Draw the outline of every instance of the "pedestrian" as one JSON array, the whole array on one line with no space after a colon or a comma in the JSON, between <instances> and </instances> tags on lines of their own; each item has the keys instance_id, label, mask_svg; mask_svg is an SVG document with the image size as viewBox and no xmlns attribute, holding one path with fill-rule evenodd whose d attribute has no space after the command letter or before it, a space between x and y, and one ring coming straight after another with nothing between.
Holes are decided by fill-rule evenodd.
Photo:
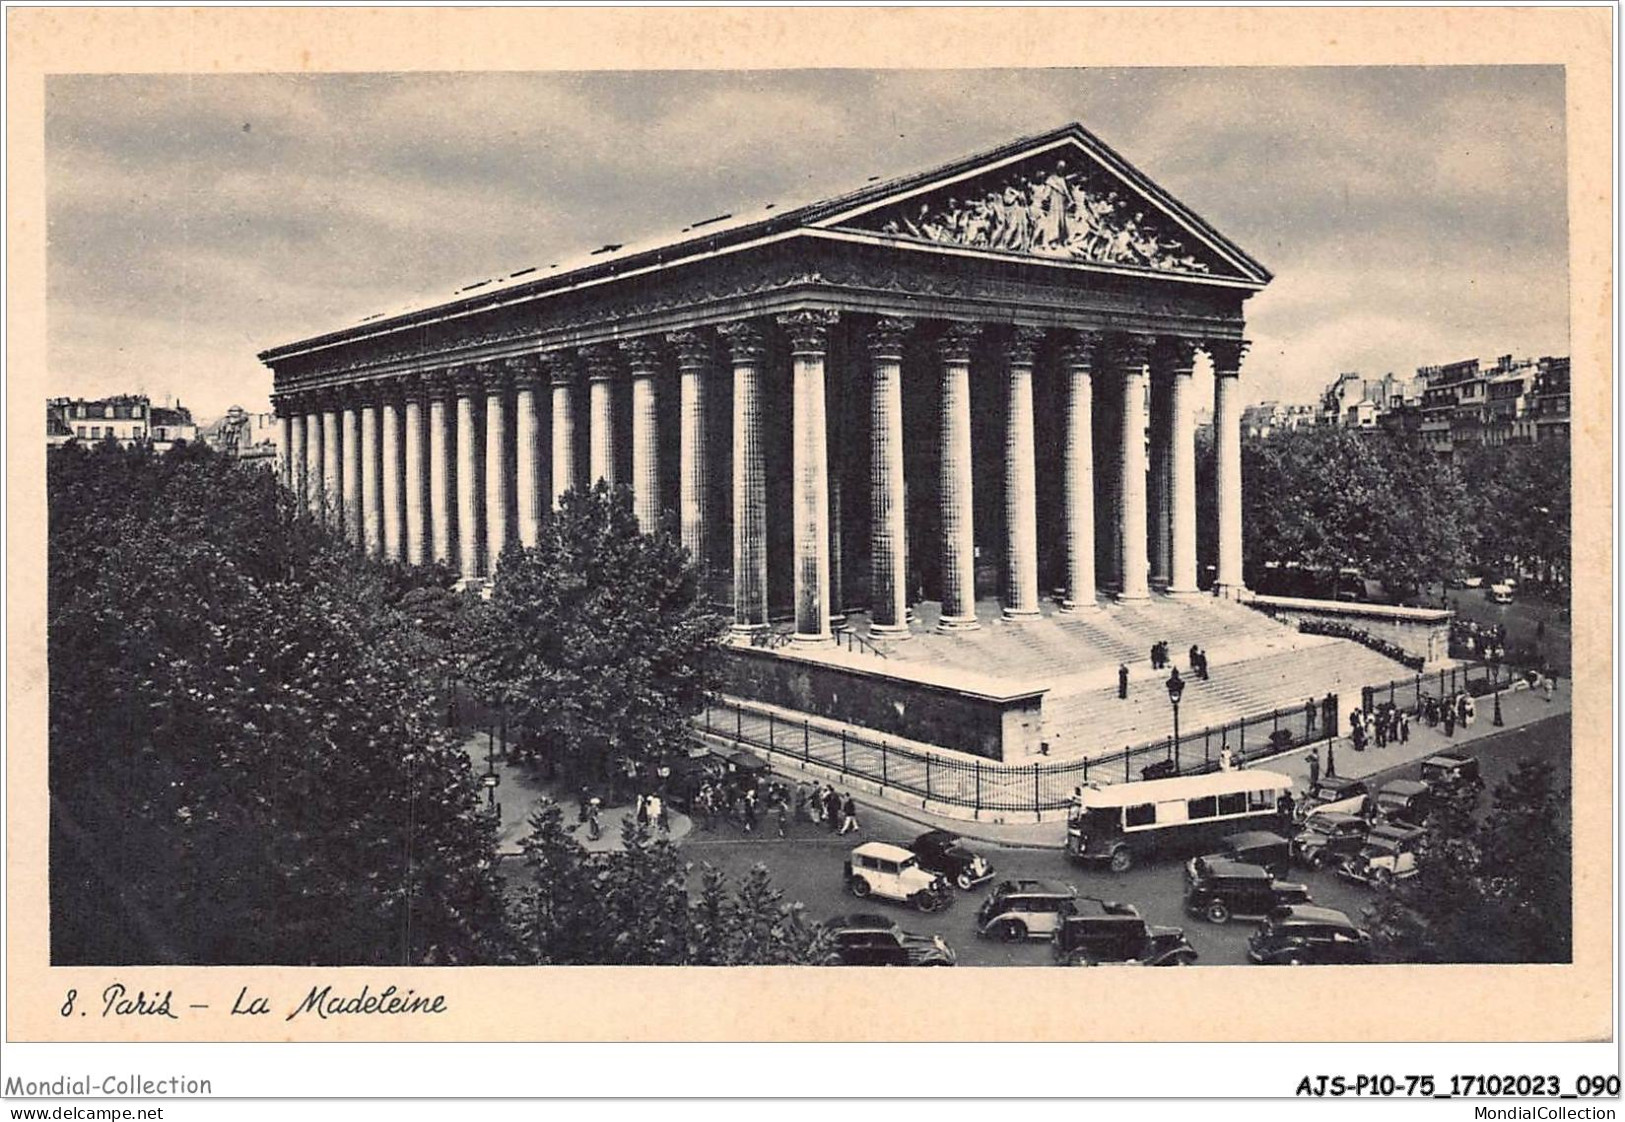
<instances>
[{"instance_id":1,"label":"pedestrian","mask_svg":"<svg viewBox=\"0 0 1625 1122\"><path fill-rule=\"evenodd\" d=\"M1447 737L1453 737L1455 729L1456 717L1456 707L1452 704L1447 702L1441 706L1444 730Z\"/></svg>"},{"instance_id":2,"label":"pedestrian","mask_svg":"<svg viewBox=\"0 0 1625 1122\"><path fill-rule=\"evenodd\" d=\"M578 814L578 825L582 825L586 823L589 813L589 805L590 793L587 787L584 785L580 787L578 794L579 807Z\"/></svg>"},{"instance_id":3,"label":"pedestrian","mask_svg":"<svg viewBox=\"0 0 1625 1122\"><path fill-rule=\"evenodd\" d=\"M1294 821L1295 801L1290 790L1286 790L1281 793L1277 801L1277 813L1283 822L1289 826Z\"/></svg>"},{"instance_id":4,"label":"pedestrian","mask_svg":"<svg viewBox=\"0 0 1625 1122\"><path fill-rule=\"evenodd\" d=\"M1153 669L1160 669L1160 643L1153 643L1150 648L1150 662Z\"/></svg>"},{"instance_id":5,"label":"pedestrian","mask_svg":"<svg viewBox=\"0 0 1625 1122\"><path fill-rule=\"evenodd\" d=\"M758 820L758 810L755 790L746 790L743 800L743 808L744 828L745 832L753 832Z\"/></svg>"},{"instance_id":6,"label":"pedestrian","mask_svg":"<svg viewBox=\"0 0 1625 1122\"><path fill-rule=\"evenodd\" d=\"M1352 732L1352 744L1355 751L1362 752L1365 750L1367 737L1365 727L1363 722L1356 722L1353 727Z\"/></svg>"},{"instance_id":7,"label":"pedestrian","mask_svg":"<svg viewBox=\"0 0 1625 1122\"><path fill-rule=\"evenodd\" d=\"M1200 650L1197 644L1193 643L1189 649L1188 656L1189 667L1192 672L1196 671L1200 654Z\"/></svg>"},{"instance_id":8,"label":"pedestrian","mask_svg":"<svg viewBox=\"0 0 1625 1122\"><path fill-rule=\"evenodd\" d=\"M1398 731L1399 741L1402 745L1408 743L1410 731L1410 714L1404 710L1400 710L1398 716Z\"/></svg>"},{"instance_id":9,"label":"pedestrian","mask_svg":"<svg viewBox=\"0 0 1625 1122\"><path fill-rule=\"evenodd\" d=\"M669 831L669 821L664 802L657 794L651 794L646 798L645 809L649 822L660 830Z\"/></svg>"},{"instance_id":10,"label":"pedestrian","mask_svg":"<svg viewBox=\"0 0 1625 1122\"><path fill-rule=\"evenodd\" d=\"M1318 784L1321 771L1321 762L1318 747L1312 749L1306 756L1309 778L1309 785L1311 792Z\"/></svg>"},{"instance_id":11,"label":"pedestrian","mask_svg":"<svg viewBox=\"0 0 1625 1122\"><path fill-rule=\"evenodd\" d=\"M842 824L841 817L841 799L831 784L826 789L824 802L825 812L825 823L828 829L833 832L837 832Z\"/></svg>"},{"instance_id":12,"label":"pedestrian","mask_svg":"<svg viewBox=\"0 0 1625 1122\"><path fill-rule=\"evenodd\" d=\"M1551 674L1544 675L1543 688L1544 698L1545 702L1549 704L1553 701L1556 685L1556 680L1555 675Z\"/></svg>"},{"instance_id":13,"label":"pedestrian","mask_svg":"<svg viewBox=\"0 0 1625 1122\"><path fill-rule=\"evenodd\" d=\"M1118 695L1119 699L1126 699L1128 692L1128 688L1129 670L1125 663L1120 663L1118 670Z\"/></svg>"},{"instance_id":14,"label":"pedestrian","mask_svg":"<svg viewBox=\"0 0 1625 1122\"><path fill-rule=\"evenodd\" d=\"M1304 707L1306 726L1306 735L1313 735L1316 730L1318 711L1317 705L1312 697L1305 700Z\"/></svg>"},{"instance_id":15,"label":"pedestrian","mask_svg":"<svg viewBox=\"0 0 1625 1122\"><path fill-rule=\"evenodd\" d=\"M781 840L787 838L787 829L789 817L789 810L787 801L780 801L777 807L776 817L778 836Z\"/></svg>"},{"instance_id":16,"label":"pedestrian","mask_svg":"<svg viewBox=\"0 0 1625 1122\"><path fill-rule=\"evenodd\" d=\"M1335 694L1329 692L1322 701L1322 725L1328 737L1334 736L1337 728L1337 699Z\"/></svg>"},{"instance_id":17,"label":"pedestrian","mask_svg":"<svg viewBox=\"0 0 1625 1122\"><path fill-rule=\"evenodd\" d=\"M806 815L807 807L807 786L803 783L798 783L795 796L794 811L795 816L798 820Z\"/></svg>"},{"instance_id":18,"label":"pedestrian","mask_svg":"<svg viewBox=\"0 0 1625 1122\"><path fill-rule=\"evenodd\" d=\"M635 815L637 825L641 828L646 828L649 824L649 811L646 796L640 793L637 797Z\"/></svg>"},{"instance_id":19,"label":"pedestrian","mask_svg":"<svg viewBox=\"0 0 1625 1122\"><path fill-rule=\"evenodd\" d=\"M1081 820L1083 813L1083 788L1076 785L1068 803L1068 822Z\"/></svg>"},{"instance_id":20,"label":"pedestrian","mask_svg":"<svg viewBox=\"0 0 1625 1122\"><path fill-rule=\"evenodd\" d=\"M1209 672L1208 661L1205 649L1198 649L1197 653L1198 663L1198 672L1201 680L1206 681L1209 679Z\"/></svg>"},{"instance_id":21,"label":"pedestrian","mask_svg":"<svg viewBox=\"0 0 1625 1122\"><path fill-rule=\"evenodd\" d=\"M1219 760L1220 770L1226 772L1233 770L1234 766L1232 752L1227 743L1221 745L1219 756Z\"/></svg>"},{"instance_id":22,"label":"pedestrian","mask_svg":"<svg viewBox=\"0 0 1625 1122\"><path fill-rule=\"evenodd\" d=\"M841 805L842 824L838 832L843 835L849 832L856 832L860 829L856 816L856 804L851 796L847 795Z\"/></svg>"},{"instance_id":23,"label":"pedestrian","mask_svg":"<svg viewBox=\"0 0 1625 1122\"><path fill-rule=\"evenodd\" d=\"M1350 734L1352 735L1361 727L1363 720L1363 712L1360 708L1355 708L1350 710L1348 719L1349 723Z\"/></svg>"},{"instance_id":24,"label":"pedestrian","mask_svg":"<svg viewBox=\"0 0 1625 1122\"><path fill-rule=\"evenodd\" d=\"M1387 714L1384 709L1380 709L1375 716L1374 726L1376 747L1380 749L1387 746L1388 736L1388 725Z\"/></svg>"}]
</instances>

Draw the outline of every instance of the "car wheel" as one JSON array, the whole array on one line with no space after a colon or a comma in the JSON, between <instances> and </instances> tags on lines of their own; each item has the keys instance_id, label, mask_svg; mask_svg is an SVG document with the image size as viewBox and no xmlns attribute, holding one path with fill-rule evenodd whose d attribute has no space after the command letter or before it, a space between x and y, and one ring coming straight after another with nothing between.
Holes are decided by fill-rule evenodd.
<instances>
[{"instance_id":1,"label":"car wheel","mask_svg":"<svg viewBox=\"0 0 1625 1122\"><path fill-rule=\"evenodd\" d=\"M1221 925L1227 923L1231 916L1231 912L1227 905L1221 901L1213 901L1206 909L1206 917L1210 922Z\"/></svg>"},{"instance_id":2,"label":"car wheel","mask_svg":"<svg viewBox=\"0 0 1625 1122\"><path fill-rule=\"evenodd\" d=\"M853 896L860 899L868 897L871 892L871 887L865 878L858 876L852 876L848 882L848 889Z\"/></svg>"},{"instance_id":3,"label":"car wheel","mask_svg":"<svg viewBox=\"0 0 1625 1122\"><path fill-rule=\"evenodd\" d=\"M1372 871L1371 878L1373 886L1380 888L1385 888L1390 886L1393 879L1393 875L1391 871L1385 868L1379 868Z\"/></svg>"},{"instance_id":4,"label":"car wheel","mask_svg":"<svg viewBox=\"0 0 1625 1122\"><path fill-rule=\"evenodd\" d=\"M913 903L917 910L926 913L931 913L940 909L943 905L942 899L932 892L919 892L913 899Z\"/></svg>"},{"instance_id":5,"label":"car wheel","mask_svg":"<svg viewBox=\"0 0 1625 1122\"><path fill-rule=\"evenodd\" d=\"M1293 954L1285 959L1285 964L1289 966L1298 966L1305 965L1305 961L1301 955L1297 954Z\"/></svg>"},{"instance_id":6,"label":"car wheel","mask_svg":"<svg viewBox=\"0 0 1625 1122\"><path fill-rule=\"evenodd\" d=\"M1321 870L1325 868L1328 862L1328 858L1325 852L1317 850L1307 858L1307 863L1310 868L1316 870Z\"/></svg>"},{"instance_id":7,"label":"car wheel","mask_svg":"<svg viewBox=\"0 0 1625 1122\"><path fill-rule=\"evenodd\" d=\"M1172 966L1189 967L1194 965L1196 960L1194 955L1182 953L1173 959Z\"/></svg>"},{"instance_id":8,"label":"car wheel","mask_svg":"<svg viewBox=\"0 0 1625 1122\"><path fill-rule=\"evenodd\" d=\"M821 965L828 966L841 966L845 965L844 960L838 953L831 953L822 960Z\"/></svg>"},{"instance_id":9,"label":"car wheel","mask_svg":"<svg viewBox=\"0 0 1625 1122\"><path fill-rule=\"evenodd\" d=\"M1134 861L1131 851L1125 847L1119 847L1112 852L1110 859L1110 869L1116 873L1125 873L1133 867Z\"/></svg>"},{"instance_id":10,"label":"car wheel","mask_svg":"<svg viewBox=\"0 0 1625 1122\"><path fill-rule=\"evenodd\" d=\"M1004 942L1013 943L1024 941L1029 934L1026 925L1018 920L1007 920L1000 926L999 935Z\"/></svg>"},{"instance_id":11,"label":"car wheel","mask_svg":"<svg viewBox=\"0 0 1625 1122\"><path fill-rule=\"evenodd\" d=\"M960 889L964 891L970 891L974 884L974 879L968 871L962 871L957 876L955 882Z\"/></svg>"}]
</instances>

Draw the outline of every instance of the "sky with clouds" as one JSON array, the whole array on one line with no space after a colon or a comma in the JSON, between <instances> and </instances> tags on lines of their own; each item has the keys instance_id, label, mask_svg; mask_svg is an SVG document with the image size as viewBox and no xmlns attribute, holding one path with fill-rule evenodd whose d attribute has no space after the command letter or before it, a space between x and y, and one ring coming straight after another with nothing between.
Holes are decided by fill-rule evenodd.
<instances>
[{"instance_id":1,"label":"sky with clouds","mask_svg":"<svg viewBox=\"0 0 1625 1122\"><path fill-rule=\"evenodd\" d=\"M1269 267L1277 279L1246 305L1253 346L1243 376L1246 399L1311 400L1340 370L1379 375L1474 356L1568 353L1567 230L1563 74L1560 68L1467 68L971 70L288 76L52 76L46 89L49 392L87 397L131 390L183 400L204 421L234 403L265 408L271 379L255 352L415 302L434 303L468 283L563 259L607 243L642 241L735 208L805 201L923 168L1077 120Z\"/></svg>"}]
</instances>

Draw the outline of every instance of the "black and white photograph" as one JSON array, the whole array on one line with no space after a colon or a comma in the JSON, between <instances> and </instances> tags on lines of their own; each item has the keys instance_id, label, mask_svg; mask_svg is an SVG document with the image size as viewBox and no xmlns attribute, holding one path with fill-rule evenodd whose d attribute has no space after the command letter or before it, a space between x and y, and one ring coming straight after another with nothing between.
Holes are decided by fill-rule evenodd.
<instances>
[{"instance_id":1,"label":"black and white photograph","mask_svg":"<svg viewBox=\"0 0 1625 1122\"><path fill-rule=\"evenodd\" d=\"M50 989L53 1019L154 1014L200 1040L254 1002L272 1032L322 1031L338 1020L410 1039L488 967L513 986L638 987L673 966L725 984L729 966L890 987L899 967L993 968L980 995L1036 969L1055 987L1253 985L1302 965L1300 990L1358 988L1403 1021L1404 985L1466 967L1572 967L1578 917L1613 903L1611 882L1578 883L1575 802L1584 750L1606 770L1608 742L1578 740L1575 615L1609 611L1611 591L1577 586L1574 415L1585 386L1608 382L1573 341L1569 79L1563 64L572 69L48 73L43 76L44 366L13 413L45 409L32 487L43 490L43 738L39 799L45 965L99 981ZM318 984L209 992L130 980L191 968L294 968ZM1108 1002L1076 1033L1112 1035ZM1193 967L1175 976L1068 967ZM1311 1020L1285 1038L1338 1038Z\"/></svg>"}]
</instances>

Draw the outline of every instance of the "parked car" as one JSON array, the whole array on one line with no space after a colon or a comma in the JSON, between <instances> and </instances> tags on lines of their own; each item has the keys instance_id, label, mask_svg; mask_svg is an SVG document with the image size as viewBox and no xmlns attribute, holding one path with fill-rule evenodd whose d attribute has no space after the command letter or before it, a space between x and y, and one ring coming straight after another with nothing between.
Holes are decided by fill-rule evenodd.
<instances>
[{"instance_id":1,"label":"parked car","mask_svg":"<svg viewBox=\"0 0 1625 1122\"><path fill-rule=\"evenodd\" d=\"M1033 937L1048 938L1054 934L1063 918L1075 912L1077 907L1077 891L1072 886L1046 880L1022 879L1001 881L979 907L977 915L977 934L986 937L996 937L1008 942L1019 942Z\"/></svg>"},{"instance_id":2,"label":"parked car","mask_svg":"<svg viewBox=\"0 0 1625 1122\"><path fill-rule=\"evenodd\" d=\"M1299 821L1306 821L1313 815L1327 813L1361 814L1365 812L1369 794L1369 786L1362 780L1324 774L1308 792L1298 808Z\"/></svg>"},{"instance_id":3,"label":"parked car","mask_svg":"<svg viewBox=\"0 0 1625 1122\"><path fill-rule=\"evenodd\" d=\"M671 766L671 774L667 782L667 801L676 808L686 811L691 808L696 795L707 782L720 782L727 770L726 762L715 755L706 753L702 755L678 758Z\"/></svg>"},{"instance_id":4,"label":"parked car","mask_svg":"<svg viewBox=\"0 0 1625 1122\"><path fill-rule=\"evenodd\" d=\"M1442 752L1422 761L1420 781L1427 786L1434 803L1449 802L1469 809L1476 803L1485 787L1477 758L1460 752Z\"/></svg>"},{"instance_id":5,"label":"parked car","mask_svg":"<svg viewBox=\"0 0 1625 1122\"><path fill-rule=\"evenodd\" d=\"M869 842L852 849L844 867L844 882L850 894L860 899L874 897L909 904L924 912L933 912L948 907L952 901L952 890L946 879L920 867L915 854L902 847L878 842Z\"/></svg>"},{"instance_id":6,"label":"parked car","mask_svg":"<svg viewBox=\"0 0 1625 1122\"><path fill-rule=\"evenodd\" d=\"M1263 919L1280 907L1312 902L1309 890L1305 885L1275 880L1266 868L1218 857L1193 858L1187 863L1184 908L1189 915L1204 917L1214 924L1225 924L1234 916Z\"/></svg>"},{"instance_id":7,"label":"parked car","mask_svg":"<svg viewBox=\"0 0 1625 1122\"><path fill-rule=\"evenodd\" d=\"M907 931L890 919L876 914L852 914L834 917L825 924L832 937L834 949L825 964L857 966L953 966L957 956L940 935L925 935Z\"/></svg>"},{"instance_id":8,"label":"parked car","mask_svg":"<svg viewBox=\"0 0 1625 1122\"><path fill-rule=\"evenodd\" d=\"M1513 602L1514 596L1514 590L1510 583L1504 582L1499 582L1490 586L1487 591L1487 597L1491 602L1499 604L1509 604Z\"/></svg>"},{"instance_id":9,"label":"parked car","mask_svg":"<svg viewBox=\"0 0 1625 1122\"><path fill-rule=\"evenodd\" d=\"M1064 916L1054 934L1052 946L1056 960L1067 965L1139 965L1152 966L1191 965L1199 956L1185 936L1182 928L1148 925L1135 906L1091 898L1079 898L1071 914Z\"/></svg>"},{"instance_id":10,"label":"parked car","mask_svg":"<svg viewBox=\"0 0 1625 1122\"><path fill-rule=\"evenodd\" d=\"M1297 905L1274 912L1248 940L1248 957L1252 962L1267 965L1291 965L1368 963L1373 960L1372 943L1369 934L1356 926L1345 913L1332 909L1308 905Z\"/></svg>"},{"instance_id":11,"label":"parked car","mask_svg":"<svg viewBox=\"0 0 1625 1122\"><path fill-rule=\"evenodd\" d=\"M1216 854L1240 863L1263 866L1277 876L1283 876L1291 867L1291 842L1286 838L1270 831L1246 831L1225 836L1221 841Z\"/></svg>"},{"instance_id":12,"label":"parked car","mask_svg":"<svg viewBox=\"0 0 1625 1122\"><path fill-rule=\"evenodd\" d=\"M945 830L933 830L919 836L909 847L916 856L921 868L942 875L965 891L994 877L994 868L986 858L962 845L960 836Z\"/></svg>"},{"instance_id":13,"label":"parked car","mask_svg":"<svg viewBox=\"0 0 1625 1122\"><path fill-rule=\"evenodd\" d=\"M1416 826L1423 825L1431 812L1433 804L1428 786L1417 780L1394 780L1384 785L1378 792L1374 800L1374 819L1379 822L1396 822Z\"/></svg>"},{"instance_id":14,"label":"parked car","mask_svg":"<svg viewBox=\"0 0 1625 1122\"><path fill-rule=\"evenodd\" d=\"M1369 831L1369 822L1360 815L1334 812L1312 815L1292 841L1293 857L1298 864L1312 868L1322 868L1337 864L1345 857L1358 852Z\"/></svg>"},{"instance_id":15,"label":"parked car","mask_svg":"<svg viewBox=\"0 0 1625 1122\"><path fill-rule=\"evenodd\" d=\"M1345 858L1338 871L1341 876L1364 883L1380 886L1417 874L1417 846L1427 832L1420 828L1398 825L1379 825L1374 827L1359 852Z\"/></svg>"}]
</instances>

